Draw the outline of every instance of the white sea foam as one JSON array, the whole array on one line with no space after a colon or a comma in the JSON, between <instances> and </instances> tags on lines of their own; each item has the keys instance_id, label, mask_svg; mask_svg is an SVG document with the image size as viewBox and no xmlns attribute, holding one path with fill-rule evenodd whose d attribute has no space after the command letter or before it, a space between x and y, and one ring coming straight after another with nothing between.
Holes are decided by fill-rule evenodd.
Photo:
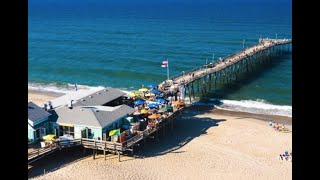
<instances>
[{"instance_id":1,"label":"white sea foam","mask_svg":"<svg viewBox=\"0 0 320 180\"><path fill-rule=\"evenodd\" d=\"M256 113L260 114L277 115L292 117L292 106L284 105L277 105L271 104L267 102L264 100L259 99L255 100L242 100L238 101L234 100L228 100L212 98L208 98L209 102L207 103L196 103L193 105L213 105L220 108L237 111L246 112Z\"/></svg>"},{"instance_id":2,"label":"white sea foam","mask_svg":"<svg viewBox=\"0 0 320 180\"><path fill-rule=\"evenodd\" d=\"M54 83L48 84L32 83L28 83L28 89L33 90L45 92L51 92L62 93L66 94L72 92L74 92L75 85L73 84L68 84L58 85ZM77 89L80 90L91 90L105 88L104 86L92 86L77 84ZM127 94L128 94L131 92L124 88L120 88L120 90Z\"/></svg>"},{"instance_id":3,"label":"white sea foam","mask_svg":"<svg viewBox=\"0 0 320 180\"><path fill-rule=\"evenodd\" d=\"M60 87L55 84L44 84L32 83L28 83L28 89L33 90L47 92L45 91L50 92L64 93L68 93L72 91L74 90L71 88L64 87Z\"/></svg>"}]
</instances>

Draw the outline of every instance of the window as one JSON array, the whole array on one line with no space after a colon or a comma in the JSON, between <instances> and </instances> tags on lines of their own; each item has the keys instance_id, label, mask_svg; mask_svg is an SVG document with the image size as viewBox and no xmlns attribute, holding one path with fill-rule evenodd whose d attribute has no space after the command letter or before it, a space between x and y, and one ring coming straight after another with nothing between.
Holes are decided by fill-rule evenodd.
<instances>
[{"instance_id":1,"label":"window","mask_svg":"<svg viewBox=\"0 0 320 180\"><path fill-rule=\"evenodd\" d=\"M72 135L74 138L74 127L64 126L59 126L60 132L60 136L65 135L65 134Z\"/></svg>"}]
</instances>

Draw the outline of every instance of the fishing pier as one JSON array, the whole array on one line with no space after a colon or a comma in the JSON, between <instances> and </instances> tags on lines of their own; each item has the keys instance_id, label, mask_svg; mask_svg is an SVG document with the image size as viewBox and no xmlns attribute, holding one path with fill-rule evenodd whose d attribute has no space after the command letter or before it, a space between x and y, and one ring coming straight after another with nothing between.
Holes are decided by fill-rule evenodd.
<instances>
[{"instance_id":1,"label":"fishing pier","mask_svg":"<svg viewBox=\"0 0 320 180\"><path fill-rule=\"evenodd\" d=\"M187 71L187 72L178 74L163 82L158 85L159 90L165 91L174 86L178 87L172 93L175 97L175 102L181 95L181 87L184 87L184 94L189 96L190 104L192 97L195 98L195 90L203 95L218 87L217 86L217 82L225 84L238 79L239 75L254 70L256 66L269 63L272 58L289 54L291 50L290 46L292 42L290 39L259 39L259 44L247 48L221 59L213 64L207 64L198 68ZM106 153L117 154L120 162L120 154L128 154L129 151L133 156L135 146L139 146L149 138L158 140L159 132L165 135L168 128L172 135L174 119L178 117L186 107L182 106L178 107L175 107L167 116L163 118L152 128L148 128L142 131L137 130L134 136L122 142L114 142L105 140L100 140L85 138L78 138L66 141L53 141L52 144L42 148L36 149L28 153L28 164L40 159L45 156L59 150L66 148L77 146L82 146L86 149L93 149L93 160L98 150L103 151L106 160ZM183 97L181 101L185 101Z\"/></svg>"},{"instance_id":2,"label":"fishing pier","mask_svg":"<svg viewBox=\"0 0 320 180\"><path fill-rule=\"evenodd\" d=\"M195 98L195 87L196 85L197 92L202 94L203 96L207 93L216 88L217 88L217 81L221 84L226 84L238 79L239 75L246 72L253 71L256 66L266 64L264 63L269 63L272 58L281 56L289 54L291 51L290 46L293 40L287 39L259 39L259 44L249 47L238 52L236 54L230 55L218 61L213 64L208 64L202 67L196 68L176 75L170 78L170 80L162 83L163 85L168 86L176 84L179 86L184 86L184 94L189 96L190 104L191 102L191 97Z\"/></svg>"}]
</instances>

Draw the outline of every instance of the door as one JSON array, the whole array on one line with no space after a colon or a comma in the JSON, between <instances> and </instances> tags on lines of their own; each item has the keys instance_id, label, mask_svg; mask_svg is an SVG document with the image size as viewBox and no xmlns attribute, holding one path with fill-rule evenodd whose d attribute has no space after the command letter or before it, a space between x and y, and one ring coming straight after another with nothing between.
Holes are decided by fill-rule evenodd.
<instances>
[{"instance_id":1,"label":"door","mask_svg":"<svg viewBox=\"0 0 320 180\"><path fill-rule=\"evenodd\" d=\"M39 139L40 137L40 129L38 129L34 132L36 132L35 135L35 140Z\"/></svg>"},{"instance_id":2,"label":"door","mask_svg":"<svg viewBox=\"0 0 320 180\"><path fill-rule=\"evenodd\" d=\"M87 138L87 129L86 128L82 130L81 131L81 138Z\"/></svg>"},{"instance_id":3,"label":"door","mask_svg":"<svg viewBox=\"0 0 320 180\"><path fill-rule=\"evenodd\" d=\"M42 139L42 137L46 135L46 128L40 128L40 139Z\"/></svg>"}]
</instances>

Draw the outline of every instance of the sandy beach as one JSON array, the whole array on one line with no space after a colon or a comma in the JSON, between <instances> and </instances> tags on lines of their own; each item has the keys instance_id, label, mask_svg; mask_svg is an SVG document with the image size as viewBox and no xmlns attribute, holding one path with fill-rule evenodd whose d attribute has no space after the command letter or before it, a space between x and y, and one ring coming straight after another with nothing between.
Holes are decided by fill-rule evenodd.
<instances>
[{"instance_id":1,"label":"sandy beach","mask_svg":"<svg viewBox=\"0 0 320 180\"><path fill-rule=\"evenodd\" d=\"M96 160L93 160L91 150L87 150L87 155L84 155L82 149L78 148L72 149L68 149L54 153L33 164L28 174L30 179L282 179L292 179L292 163L278 160L278 155L283 153L287 150L292 151L292 132L286 133L278 132L269 126L267 121L251 117L245 114L234 112L229 112L203 107L191 107L184 112L182 116L175 121L173 135L167 132L166 136L161 135L158 142L153 139L149 139L146 144L142 144L140 148L134 153L136 157L122 156L119 163L116 155L108 154L106 162L101 151ZM29 100L41 102L54 97L42 94L38 96L29 92ZM279 122L285 122L287 128L292 129L291 124L291 118L280 119ZM46 174L43 175L45 169Z\"/></svg>"},{"instance_id":2,"label":"sandy beach","mask_svg":"<svg viewBox=\"0 0 320 180\"><path fill-rule=\"evenodd\" d=\"M48 101L58 97L64 95L63 93L59 93L50 91L42 91L32 90L28 89L28 100L31 101L40 106L44 103L47 103Z\"/></svg>"}]
</instances>

